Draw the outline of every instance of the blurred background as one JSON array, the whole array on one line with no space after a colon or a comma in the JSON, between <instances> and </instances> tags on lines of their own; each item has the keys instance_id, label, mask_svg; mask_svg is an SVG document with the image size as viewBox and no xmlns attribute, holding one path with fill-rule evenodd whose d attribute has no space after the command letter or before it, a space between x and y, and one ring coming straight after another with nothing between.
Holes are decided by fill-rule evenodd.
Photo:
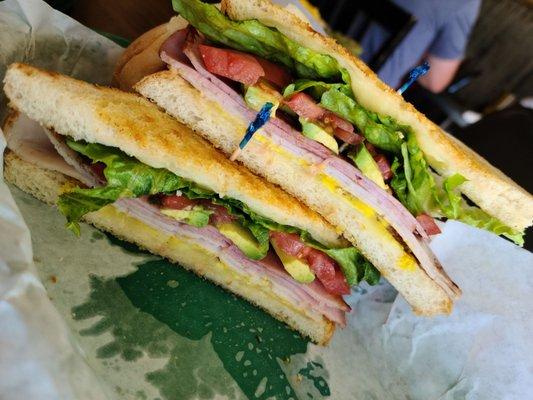
<instances>
[{"instance_id":1,"label":"blurred background","mask_svg":"<svg viewBox=\"0 0 533 400\"><path fill-rule=\"evenodd\" d=\"M404 97L436 123L471 147L533 194L533 0L274 0L311 20L315 29L331 35L362 59L387 83L396 90L402 84L411 68L426 60L431 64L430 72L404 93ZM131 40L153 27L166 21L174 14L170 0L56 0L49 3L95 30ZM526 243L532 248L531 232Z\"/></svg>"}]
</instances>

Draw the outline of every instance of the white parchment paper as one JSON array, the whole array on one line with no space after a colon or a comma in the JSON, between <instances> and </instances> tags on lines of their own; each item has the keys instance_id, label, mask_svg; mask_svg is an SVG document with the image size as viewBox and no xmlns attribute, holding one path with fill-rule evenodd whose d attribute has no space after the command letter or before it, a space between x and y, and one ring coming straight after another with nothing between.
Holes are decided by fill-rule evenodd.
<instances>
[{"instance_id":1,"label":"white parchment paper","mask_svg":"<svg viewBox=\"0 0 533 400\"><path fill-rule=\"evenodd\" d=\"M451 316L428 319L415 317L407 305L387 283L374 287L363 286L349 298L353 311L349 318L349 327L338 331L329 347L309 346L306 357L320 357L329 372L328 382L334 399L528 399L533 385L533 301L533 258L532 254L488 233L454 222L442 224L443 233L434 239L432 246L445 268L464 291ZM117 392L110 389L112 377L96 372L85 363L86 356L78 345L76 336L70 334L62 319L69 316L56 312L37 276L32 260L30 234L3 180L0 184L0 399L99 399L113 397ZM93 82L104 83L109 81L114 62L121 50L116 45L37 0L0 2L0 77L10 62L25 61ZM47 240L42 227L31 231L41 235L38 239L40 248L55 241ZM29 225L38 226L35 214L26 213L34 218ZM44 221L60 221L57 217L48 216ZM5 113L5 104L0 104L0 116ZM0 135L0 152L6 143ZM135 397L121 393L123 398ZM297 366L299 355L293 361Z\"/></svg>"},{"instance_id":2,"label":"white parchment paper","mask_svg":"<svg viewBox=\"0 0 533 400\"><path fill-rule=\"evenodd\" d=\"M101 399L110 397L111 392L84 362L83 356L57 311L49 300L43 286L37 277L33 262L30 234L15 204L7 187L2 180L0 184L0 396L1 400L18 399ZM98 83L107 83L110 79L112 69L121 50L117 45L50 7L42 1L32 0L19 1L7 0L0 3L0 79L4 76L7 66L14 61L27 62ZM0 91L0 121L5 117L5 95ZM3 166L4 135L0 134L0 157ZM46 101L45 93L42 101Z\"/></svg>"}]
</instances>

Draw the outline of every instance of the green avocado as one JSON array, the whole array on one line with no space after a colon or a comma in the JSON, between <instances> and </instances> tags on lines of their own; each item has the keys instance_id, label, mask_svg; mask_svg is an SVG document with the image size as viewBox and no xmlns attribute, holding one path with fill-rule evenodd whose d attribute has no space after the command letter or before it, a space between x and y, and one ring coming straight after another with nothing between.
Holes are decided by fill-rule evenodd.
<instances>
[{"instance_id":1,"label":"green avocado","mask_svg":"<svg viewBox=\"0 0 533 400\"><path fill-rule=\"evenodd\" d=\"M265 83L260 83L253 86L247 86L244 98L247 105L251 108L256 111L260 111L264 104L268 102L272 103L274 106L272 109L271 113L274 113L279 106L282 99L281 94L267 84Z\"/></svg>"},{"instance_id":2,"label":"green avocado","mask_svg":"<svg viewBox=\"0 0 533 400\"><path fill-rule=\"evenodd\" d=\"M385 183L382 175L377 164L367 149L364 144L360 144L355 154L352 153L348 155L354 162L364 175L373 181L379 186L384 189L387 189L387 185Z\"/></svg>"},{"instance_id":3,"label":"green avocado","mask_svg":"<svg viewBox=\"0 0 533 400\"><path fill-rule=\"evenodd\" d=\"M315 278L315 276L308 265L297 258L288 254L282 250L273 242L271 243L275 251L282 262L287 272L297 281L303 283L311 283Z\"/></svg>"},{"instance_id":4,"label":"green avocado","mask_svg":"<svg viewBox=\"0 0 533 400\"><path fill-rule=\"evenodd\" d=\"M228 223L220 224L217 227L221 234L230 239L249 259L258 260L264 258L265 254L259 243L248 229L236 222L232 222Z\"/></svg>"},{"instance_id":5,"label":"green avocado","mask_svg":"<svg viewBox=\"0 0 533 400\"><path fill-rule=\"evenodd\" d=\"M196 206L188 210L184 209L180 210L172 209L161 209L161 213L165 215L175 219L186 224L198 227L202 227L206 226L209 222L209 217L213 212L205 209L200 206Z\"/></svg>"},{"instance_id":6,"label":"green avocado","mask_svg":"<svg viewBox=\"0 0 533 400\"><path fill-rule=\"evenodd\" d=\"M303 135L322 144L337 154L339 153L338 143L333 136L316 124L309 122L303 118L300 118L300 122L302 126L302 131Z\"/></svg>"}]
</instances>

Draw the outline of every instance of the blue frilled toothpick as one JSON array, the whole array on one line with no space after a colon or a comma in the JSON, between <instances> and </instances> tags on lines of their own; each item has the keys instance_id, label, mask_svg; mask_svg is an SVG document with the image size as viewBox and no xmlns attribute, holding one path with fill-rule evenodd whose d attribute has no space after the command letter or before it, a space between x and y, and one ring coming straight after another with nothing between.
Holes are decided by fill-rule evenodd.
<instances>
[{"instance_id":1,"label":"blue frilled toothpick","mask_svg":"<svg viewBox=\"0 0 533 400\"><path fill-rule=\"evenodd\" d=\"M429 63L427 61L420 65L414 68L410 71L408 79L397 91L397 93L402 94L420 77L424 75L429 71L430 67Z\"/></svg>"},{"instance_id":2,"label":"blue frilled toothpick","mask_svg":"<svg viewBox=\"0 0 533 400\"><path fill-rule=\"evenodd\" d=\"M263 106L258 113L255 119L250 124L247 129L245 134L238 147L233 153L230 158L231 161L234 161L239 155L241 151L247 144L250 140L256 131L258 131L269 119L271 115L271 111L273 107L273 103L267 102Z\"/></svg>"}]
</instances>

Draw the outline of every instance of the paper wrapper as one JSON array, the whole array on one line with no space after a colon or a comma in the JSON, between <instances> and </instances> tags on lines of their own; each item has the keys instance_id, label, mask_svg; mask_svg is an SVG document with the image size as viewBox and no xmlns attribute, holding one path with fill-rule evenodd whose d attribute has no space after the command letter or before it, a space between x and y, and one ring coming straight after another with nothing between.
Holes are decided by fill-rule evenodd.
<instances>
[{"instance_id":1,"label":"paper wrapper","mask_svg":"<svg viewBox=\"0 0 533 400\"><path fill-rule=\"evenodd\" d=\"M431 246L464 293L451 316L428 319L414 316L405 302L386 282L373 288L363 284L348 299L353 308L347 328L338 331L327 348L312 345L258 309L186 271L84 225L79 239L64 228L64 218L54 209L1 182L0 187L0 399L98 399L109 398L150 399L234 398L365 399L526 399L533 384L533 301L533 258L530 253L488 233L452 221L443 226L443 233L435 238ZM120 49L114 44L37 0L0 2L0 72L12 61L23 61L98 83L107 83ZM0 111L5 114L5 102Z\"/></svg>"}]
</instances>

